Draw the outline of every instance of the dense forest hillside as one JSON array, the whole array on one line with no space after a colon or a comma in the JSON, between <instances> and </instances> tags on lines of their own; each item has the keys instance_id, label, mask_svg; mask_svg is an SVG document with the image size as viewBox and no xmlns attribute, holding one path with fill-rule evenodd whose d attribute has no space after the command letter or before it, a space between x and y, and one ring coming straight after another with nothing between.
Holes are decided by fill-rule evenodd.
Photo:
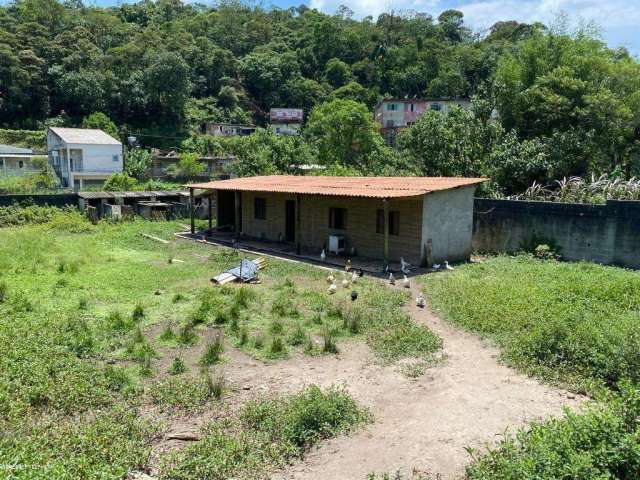
<instances>
[{"instance_id":1,"label":"dense forest hillside","mask_svg":"<svg viewBox=\"0 0 640 480\"><path fill-rule=\"evenodd\" d=\"M147 144L179 143L203 121L245 122L265 126L269 107L301 107L311 113L304 140L281 140L296 156L377 174L395 167L423 174L490 174L508 191L521 190L532 182L569 175L613 173L629 176L635 173L640 121L640 64L623 49L610 50L587 29L571 34L561 28L499 21L482 38L466 27L462 13L451 9L434 18L427 13L408 12L355 19L347 6L330 15L302 6L288 9L264 9L226 0L212 8L173 0L143 1L111 8L86 7L78 0L17 0L0 8L0 128L41 130L48 125L80 125L91 113L103 112L117 125L119 133L144 132ZM363 118L383 96L412 97L473 97L473 113L460 112L447 116L428 115L401 136L399 151L392 151L367 136L377 133ZM336 152L323 148L323 133L350 123L360 140ZM274 163L265 156L248 162L248 174ZM254 151L254 146L235 145L236 150ZM493 109L499 113L499 121L490 120ZM190 146L204 143L192 138Z\"/></svg>"}]
</instances>

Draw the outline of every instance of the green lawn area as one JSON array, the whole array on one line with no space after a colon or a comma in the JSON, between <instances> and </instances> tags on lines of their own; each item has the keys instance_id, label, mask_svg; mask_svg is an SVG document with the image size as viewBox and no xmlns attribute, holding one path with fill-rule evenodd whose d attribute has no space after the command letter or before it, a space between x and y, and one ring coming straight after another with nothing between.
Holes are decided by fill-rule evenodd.
<instances>
[{"instance_id":1,"label":"green lawn area","mask_svg":"<svg viewBox=\"0 0 640 480\"><path fill-rule=\"evenodd\" d=\"M45 224L0 229L0 429L0 464L7 465L14 478L122 478L128 471L145 468L162 424L140 413L149 403L166 407L167 416L176 408L193 413L205 408L225 410L223 384L210 369L229 360L224 355L229 348L240 348L260 361L278 361L292 355L332 355L350 342L365 340L383 363L416 356L427 362L440 347L440 340L427 329L415 325L400 307L408 300L405 293L389 289L366 277L357 282L358 302L349 300L350 289L341 289L334 295L327 294L326 272L306 265L269 259L258 285L210 287L209 278L240 261L237 252L181 240L166 245L142 237L142 232L171 240L178 223L141 221L92 225L75 213L53 213ZM264 467L277 464L305 450L286 432L273 433L278 424L318 440L348 429L367 418L345 392L313 391L287 397L270 415L287 419L264 427L250 426L278 443ZM231 473L208 458L220 443L262 454L259 445L245 443L246 414L240 412L228 424L210 426L205 441L180 456L165 460L166 472L180 472L181 478L192 478L195 472L208 471L213 479ZM164 350L180 351L206 343L198 371L186 371L179 357L167 372L153 367ZM334 416L321 425L309 424L303 412L323 407ZM225 335L221 344L205 339L205 333L217 329ZM236 478L246 478L253 466L238 462Z\"/></svg>"},{"instance_id":2,"label":"green lawn area","mask_svg":"<svg viewBox=\"0 0 640 480\"><path fill-rule=\"evenodd\" d=\"M456 324L490 338L502 348L504 359L509 363L548 380L560 381L582 391L593 381L611 387L624 378L637 383L640 379L640 274L632 271L586 263L567 263L540 260L525 256L515 257L499 256L480 263L463 265L449 275L429 275L423 278L425 291L437 311Z\"/></svg>"},{"instance_id":3,"label":"green lawn area","mask_svg":"<svg viewBox=\"0 0 640 480\"><path fill-rule=\"evenodd\" d=\"M494 449L475 451L473 461L467 468L467 478L474 480L628 479L640 477L640 318L640 276L637 272L585 263L563 263L551 260L539 260L529 256L499 256L474 264L463 265L446 274L428 275L421 279L434 308L442 316L457 325L491 339L501 348L503 359L509 364L540 378L595 395L599 400L582 413L530 425L513 437L509 436Z\"/></svg>"}]
</instances>

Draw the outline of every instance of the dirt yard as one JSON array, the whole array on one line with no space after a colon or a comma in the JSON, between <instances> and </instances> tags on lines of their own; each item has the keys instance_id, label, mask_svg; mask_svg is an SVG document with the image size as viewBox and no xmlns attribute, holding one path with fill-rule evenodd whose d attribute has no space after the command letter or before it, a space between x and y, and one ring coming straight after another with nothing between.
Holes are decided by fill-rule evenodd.
<instances>
[{"instance_id":1,"label":"dirt yard","mask_svg":"<svg viewBox=\"0 0 640 480\"><path fill-rule=\"evenodd\" d=\"M544 385L499 363L497 350L473 335L465 333L447 324L426 309L420 309L412 303L407 308L415 321L426 325L442 338L444 343L444 359L414 380L400 373L398 366L382 366L362 341L341 342L339 355L311 357L297 353L288 359L265 364L230 346L225 353L227 360L222 368L229 383L229 392L224 399L231 405L239 404L255 396L298 390L309 383L324 386L343 384L358 402L370 408L375 418L374 423L355 434L330 440L310 452L305 459L272 476L277 479L365 479L368 473L410 473L414 468L444 479L456 478L464 474L464 466L470 459L464 447L478 447L497 441L501 435L529 421L551 415L560 415L564 406L577 407L582 400L567 392ZM206 412L182 418L175 417L153 453L157 459L162 453L184 446L189 443L172 437L198 437L199 430L215 413ZM196 346L184 359L191 368L196 368L201 353ZM166 371L172 355L163 355L157 370ZM418 291L414 285L412 292L414 298Z\"/></svg>"}]
</instances>

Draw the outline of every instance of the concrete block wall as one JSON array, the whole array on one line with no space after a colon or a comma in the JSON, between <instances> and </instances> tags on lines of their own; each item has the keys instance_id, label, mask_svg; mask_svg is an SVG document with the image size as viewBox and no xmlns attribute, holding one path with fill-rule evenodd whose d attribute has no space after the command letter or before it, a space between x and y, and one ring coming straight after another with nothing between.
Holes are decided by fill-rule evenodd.
<instances>
[{"instance_id":1,"label":"concrete block wall","mask_svg":"<svg viewBox=\"0 0 640 480\"><path fill-rule=\"evenodd\" d=\"M376 233L377 209L383 209L382 199L313 195L301 195L301 246L319 251L328 241L329 234L344 234L347 241L347 249L355 248L358 255L379 258L383 257L384 239L383 234ZM258 238L262 235L267 240L277 240L285 235L285 200L295 200L294 194L274 193L242 192L242 230L245 235ZM399 211L399 236L389 235L389 259L397 261L401 256L412 263L419 264L421 257L421 245L422 197L390 200L389 211ZM329 211L330 207L347 208L347 221L346 230L333 230L329 228ZM266 216L265 220L255 219L254 210L254 197L266 198Z\"/></svg>"},{"instance_id":2,"label":"concrete block wall","mask_svg":"<svg viewBox=\"0 0 640 480\"><path fill-rule=\"evenodd\" d=\"M565 260L585 260L598 263L618 265L633 268L640 268L640 201L610 201L605 205L563 204L559 203L480 199L475 199L473 249L482 252L516 252L531 243L551 243L557 247Z\"/></svg>"}]
</instances>

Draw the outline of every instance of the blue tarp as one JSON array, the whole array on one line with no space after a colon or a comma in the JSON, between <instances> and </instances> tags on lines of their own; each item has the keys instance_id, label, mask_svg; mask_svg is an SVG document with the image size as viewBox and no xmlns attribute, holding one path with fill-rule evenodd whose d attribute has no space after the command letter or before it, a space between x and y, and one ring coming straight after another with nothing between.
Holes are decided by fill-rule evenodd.
<instances>
[{"instance_id":1,"label":"blue tarp","mask_svg":"<svg viewBox=\"0 0 640 480\"><path fill-rule=\"evenodd\" d=\"M256 276L258 270L258 266L252 261L244 259L241 261L241 265L227 270L223 273L228 273L240 278L245 282L253 280Z\"/></svg>"}]
</instances>

